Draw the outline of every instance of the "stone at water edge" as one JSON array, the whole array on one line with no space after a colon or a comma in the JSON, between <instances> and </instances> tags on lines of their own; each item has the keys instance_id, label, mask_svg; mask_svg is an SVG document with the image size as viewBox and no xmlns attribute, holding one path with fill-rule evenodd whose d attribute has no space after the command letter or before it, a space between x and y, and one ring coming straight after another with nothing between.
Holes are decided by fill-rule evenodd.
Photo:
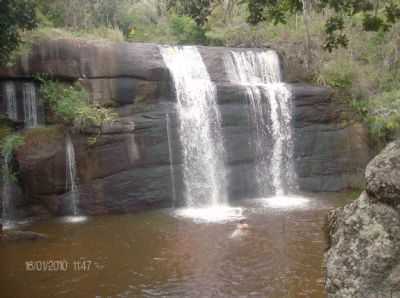
<instances>
[{"instance_id":1,"label":"stone at water edge","mask_svg":"<svg viewBox=\"0 0 400 298\"><path fill-rule=\"evenodd\" d=\"M388 145L378 156L371 161L367 168L366 174L367 182L367 190L354 202L331 213L329 217L329 236L330 248L326 254L326 287L329 298L339 298L400 297L400 206L399 201L400 197L399 178L400 163L398 162L400 155L399 141Z\"/></svg>"},{"instance_id":2,"label":"stone at water edge","mask_svg":"<svg viewBox=\"0 0 400 298\"><path fill-rule=\"evenodd\" d=\"M367 192L373 197L381 201L383 201L395 207L400 207L400 140L396 141L391 143L377 156L369 163L366 170Z\"/></svg>"},{"instance_id":3,"label":"stone at water edge","mask_svg":"<svg viewBox=\"0 0 400 298\"><path fill-rule=\"evenodd\" d=\"M48 236L44 234L28 231L5 231L0 239L0 240L5 241L22 241L27 240L31 241L35 240L48 239Z\"/></svg>"}]
</instances>

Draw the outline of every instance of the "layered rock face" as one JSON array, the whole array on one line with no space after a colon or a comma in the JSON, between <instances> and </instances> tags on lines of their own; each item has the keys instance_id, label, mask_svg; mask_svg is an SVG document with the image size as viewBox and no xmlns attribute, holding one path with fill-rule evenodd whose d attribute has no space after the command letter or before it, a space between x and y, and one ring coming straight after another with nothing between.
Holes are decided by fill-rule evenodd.
<instances>
[{"instance_id":1,"label":"layered rock face","mask_svg":"<svg viewBox=\"0 0 400 298\"><path fill-rule=\"evenodd\" d=\"M87 138L95 133L89 129L71 136L75 147L77 169L81 194L81 207L85 213L96 214L137 210L149 207L172 205L171 177L169 164L172 157L178 196L182 195L181 150L176 127L175 100L169 72L161 57L158 45L150 44L99 42L61 39L42 43L33 47L31 56L22 58L13 69L0 69L0 88L4 90L6 82L30 81L35 74L45 73L56 79L72 82L79 81L90 92L92 100L101 104L115 107L120 119L111 127L105 128L95 144L88 144ZM295 136L295 160L300 188L304 191L338 191L362 185L364 179L360 174L369 159L366 129L354 121L344 106L332 100L332 93L328 90L298 83L290 84L293 95ZM229 197L235 199L255 196L254 164L256 159L253 146L253 128L250 119L247 94L245 86L232 84L224 67L224 56L230 52L247 50L260 51L260 49L232 49L216 47L199 47L200 52L215 85L222 119L224 143L226 151L229 175ZM29 197L41 200L54 212L62 213L66 193L65 178L65 132L38 146L25 147L24 154L17 154L24 188ZM5 93L0 91L0 111L6 112ZM171 132L171 153L168 147L167 129ZM167 113L171 120L168 128L166 120ZM17 97L17 104L22 105L21 99Z\"/></svg>"},{"instance_id":2,"label":"layered rock face","mask_svg":"<svg viewBox=\"0 0 400 298\"><path fill-rule=\"evenodd\" d=\"M329 237L331 246L326 256L327 277L326 284L329 297L367 297L400 297L400 140L390 144L376 157L370 162L366 170L367 187L365 192L355 201L349 205L332 212L329 217L330 225Z\"/></svg>"}]
</instances>

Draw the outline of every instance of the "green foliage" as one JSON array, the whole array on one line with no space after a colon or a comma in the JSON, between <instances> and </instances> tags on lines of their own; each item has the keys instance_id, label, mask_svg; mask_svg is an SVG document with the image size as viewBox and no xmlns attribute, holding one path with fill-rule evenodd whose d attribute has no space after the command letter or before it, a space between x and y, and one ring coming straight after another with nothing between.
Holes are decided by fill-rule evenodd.
<instances>
[{"instance_id":1,"label":"green foliage","mask_svg":"<svg viewBox=\"0 0 400 298\"><path fill-rule=\"evenodd\" d=\"M339 61L335 60L337 61L332 61L324 64L322 68L317 75L316 80L320 85L328 86L342 90L347 90L351 89L354 80L356 75L355 72L354 65L353 65L347 61Z\"/></svg>"},{"instance_id":2,"label":"green foliage","mask_svg":"<svg viewBox=\"0 0 400 298\"><path fill-rule=\"evenodd\" d=\"M255 25L259 23L264 21L268 21L275 24L281 23L285 24L289 15L301 11L303 7L302 0L249 0L246 2L248 3L249 15L247 20L251 24Z\"/></svg>"},{"instance_id":3,"label":"green foliage","mask_svg":"<svg viewBox=\"0 0 400 298\"><path fill-rule=\"evenodd\" d=\"M390 140L399 135L400 131L400 90L396 89L389 92L385 92L375 96L369 99L368 107L368 111L366 117L367 122L369 126L371 134L374 138L381 139L386 141Z\"/></svg>"},{"instance_id":4,"label":"green foliage","mask_svg":"<svg viewBox=\"0 0 400 298\"><path fill-rule=\"evenodd\" d=\"M381 31L388 31L400 18L400 8L399 4L392 1L381 1L372 2L368 0L357 1L351 0L336 1L332 0L320 0L321 2L320 6L323 8L331 8L336 14L326 22L325 29L327 36L324 48L331 51L340 47L348 47L348 39L344 31L344 20L345 16L350 16L361 15L362 21L362 26L363 30L376 32ZM380 5L385 6L382 11ZM334 26L340 22L341 26Z\"/></svg>"},{"instance_id":5,"label":"green foliage","mask_svg":"<svg viewBox=\"0 0 400 298\"><path fill-rule=\"evenodd\" d=\"M212 6L213 0L193 0L189 1L185 0L168 0L168 6L171 10L172 7L179 15L188 16L196 22L199 27L204 26L207 22L208 18L212 11Z\"/></svg>"},{"instance_id":6,"label":"green foliage","mask_svg":"<svg viewBox=\"0 0 400 298\"><path fill-rule=\"evenodd\" d=\"M46 0L36 0L38 3L38 9L42 16L42 23L46 24L50 24L55 27L63 27L81 30L88 30L99 27L109 27L114 28L119 27L119 20L123 18L128 11L130 6L134 5L138 1L134 0L121 0L117 1L103 0L71 0L67 1L63 0L54 0L50 1Z\"/></svg>"},{"instance_id":7,"label":"green foliage","mask_svg":"<svg viewBox=\"0 0 400 298\"><path fill-rule=\"evenodd\" d=\"M31 0L0 0L0 65L5 65L7 62L12 51L16 49L20 41L20 34L22 30L27 30L32 29L36 26L35 1Z\"/></svg>"},{"instance_id":8,"label":"green foliage","mask_svg":"<svg viewBox=\"0 0 400 298\"><path fill-rule=\"evenodd\" d=\"M52 81L41 78L42 85L40 91L42 97L47 103L50 108L62 122L70 125L72 124L81 127L92 126L90 125L99 126L105 123L113 120L115 116L111 109L103 107L97 104L89 104L89 95L85 89L79 84L67 85L56 81Z\"/></svg>"},{"instance_id":9,"label":"green foliage","mask_svg":"<svg viewBox=\"0 0 400 298\"><path fill-rule=\"evenodd\" d=\"M179 44L201 44L205 43L206 39L205 32L202 28L198 26L192 18L188 16L180 16L174 15L171 17L170 26L171 30L174 36L176 36L177 42Z\"/></svg>"},{"instance_id":10,"label":"green foliage","mask_svg":"<svg viewBox=\"0 0 400 298\"><path fill-rule=\"evenodd\" d=\"M1 116L0 119L0 144L3 140L3 139L12 133L12 130L9 124L8 125L9 120L5 116Z\"/></svg>"},{"instance_id":11,"label":"green foliage","mask_svg":"<svg viewBox=\"0 0 400 298\"><path fill-rule=\"evenodd\" d=\"M19 134L14 133L7 136L2 140L1 145L1 155L9 161L14 151L24 144L24 137Z\"/></svg>"},{"instance_id":12,"label":"green foliage","mask_svg":"<svg viewBox=\"0 0 400 298\"><path fill-rule=\"evenodd\" d=\"M300 12L304 9L303 5L314 3L319 10L328 9L335 14L326 20L325 29L326 38L323 47L330 52L335 49L348 46L348 38L344 30L345 22L345 17L352 17L358 14L362 15L362 23L364 31L388 31L400 18L400 5L394 1L377 1L373 3L369 0L343 0L339 1L335 0L321 0L317 1L305 0L247 0L249 12L248 22L254 25L264 21L272 22L275 24L287 22L288 16L296 12Z\"/></svg>"}]
</instances>

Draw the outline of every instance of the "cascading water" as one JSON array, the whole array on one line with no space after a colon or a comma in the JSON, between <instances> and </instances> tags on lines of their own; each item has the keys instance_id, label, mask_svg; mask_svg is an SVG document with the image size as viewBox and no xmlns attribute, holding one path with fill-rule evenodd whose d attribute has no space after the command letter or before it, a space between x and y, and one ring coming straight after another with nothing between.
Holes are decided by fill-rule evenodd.
<instances>
[{"instance_id":1,"label":"cascading water","mask_svg":"<svg viewBox=\"0 0 400 298\"><path fill-rule=\"evenodd\" d=\"M166 126L168 142L169 156L170 169L171 185L172 192L173 206L177 205L176 204L176 186L175 177L174 162L172 146L172 140L170 122L170 118L169 114L166 114Z\"/></svg>"},{"instance_id":2,"label":"cascading water","mask_svg":"<svg viewBox=\"0 0 400 298\"><path fill-rule=\"evenodd\" d=\"M177 211L178 216L193 218L197 221L216 222L223 222L229 220L234 220L242 216L242 210L238 208L232 208L228 206L225 162L220 113L216 101L216 89L210 78L205 65L197 48L192 46L183 47L160 47L160 51L166 65L170 71L174 83L177 101L177 114L179 122L178 129L179 136L182 147L183 163L183 175L185 190L184 196L187 209Z\"/></svg>"},{"instance_id":3,"label":"cascading water","mask_svg":"<svg viewBox=\"0 0 400 298\"><path fill-rule=\"evenodd\" d=\"M23 95L24 115L25 125L28 127L36 127L38 124L38 104L36 90L34 83L30 82L25 82L27 83L23 83Z\"/></svg>"},{"instance_id":4,"label":"cascading water","mask_svg":"<svg viewBox=\"0 0 400 298\"><path fill-rule=\"evenodd\" d=\"M66 186L69 191L69 202L71 211L73 216L79 216L79 210L78 206L80 194L79 193L79 189L77 183L76 169L75 152L73 143L71 138L69 134L67 134L66 139Z\"/></svg>"},{"instance_id":5,"label":"cascading water","mask_svg":"<svg viewBox=\"0 0 400 298\"><path fill-rule=\"evenodd\" d=\"M245 86L251 110L251 117L255 130L256 176L259 195L264 197L268 192L268 185L271 184L274 189L274 193L278 196L286 194L290 191L296 189L296 176L293 164L293 134L291 124L292 117L291 106L291 93L287 86L282 82L281 71L279 57L276 52L272 51L253 52L253 51L236 52L232 51L229 55L225 56L225 66L228 71L230 81ZM272 153L269 152L272 137Z\"/></svg>"},{"instance_id":6,"label":"cascading water","mask_svg":"<svg viewBox=\"0 0 400 298\"><path fill-rule=\"evenodd\" d=\"M5 82L4 87L4 92L6 101L7 109L7 115L10 119L14 120L18 120L17 104L15 84L13 82L9 81L10 82Z\"/></svg>"},{"instance_id":7,"label":"cascading water","mask_svg":"<svg viewBox=\"0 0 400 298\"><path fill-rule=\"evenodd\" d=\"M223 139L221 129L221 119L216 100L216 89L210 78L201 56L197 48L192 46L183 47L160 47L161 54L172 76L175 87L177 102L177 113L179 121L179 134L183 152L183 170L185 190L185 201L187 207L201 207L222 205L227 203L226 190L226 175L224 163L224 156Z\"/></svg>"},{"instance_id":8,"label":"cascading water","mask_svg":"<svg viewBox=\"0 0 400 298\"><path fill-rule=\"evenodd\" d=\"M3 165L3 178L2 201L2 221L3 227L7 228L8 227L13 225L14 214L14 207L13 209L11 198L12 200L11 189L10 172L9 170L10 156L4 156Z\"/></svg>"}]
</instances>

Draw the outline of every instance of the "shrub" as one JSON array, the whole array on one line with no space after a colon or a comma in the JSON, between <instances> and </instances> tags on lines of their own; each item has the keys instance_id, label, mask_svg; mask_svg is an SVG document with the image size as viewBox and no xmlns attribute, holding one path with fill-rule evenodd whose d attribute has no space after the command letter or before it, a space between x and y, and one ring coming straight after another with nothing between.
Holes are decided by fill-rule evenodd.
<instances>
[{"instance_id":1,"label":"shrub","mask_svg":"<svg viewBox=\"0 0 400 298\"><path fill-rule=\"evenodd\" d=\"M354 65L353 65L347 61L331 61L323 65L316 77L316 82L322 85L340 89L345 90L350 90L354 81L356 76L354 70Z\"/></svg>"},{"instance_id":2,"label":"shrub","mask_svg":"<svg viewBox=\"0 0 400 298\"><path fill-rule=\"evenodd\" d=\"M178 44L204 44L206 41L205 30L199 27L196 23L191 17L187 16L182 16L172 15L170 21L170 27L172 32L176 37Z\"/></svg>"},{"instance_id":3,"label":"shrub","mask_svg":"<svg viewBox=\"0 0 400 298\"><path fill-rule=\"evenodd\" d=\"M115 116L111 109L103 107L97 104L89 104L89 94L80 84L76 83L73 85L67 85L56 81L52 81L41 78L40 79L42 83L40 90L41 97L43 98L49 107L62 122L69 125L73 124L79 127L84 127L92 125L96 126L100 126L104 123L112 121Z\"/></svg>"},{"instance_id":4,"label":"shrub","mask_svg":"<svg viewBox=\"0 0 400 298\"><path fill-rule=\"evenodd\" d=\"M2 140L1 147L1 153L4 158L8 161L9 161L14 151L19 147L24 144L24 137L19 134L15 133L7 136Z\"/></svg>"},{"instance_id":5,"label":"shrub","mask_svg":"<svg viewBox=\"0 0 400 298\"><path fill-rule=\"evenodd\" d=\"M399 134L400 130L400 90L397 89L392 91L382 93L371 98L368 105L368 111L366 119L370 129L371 135L376 138L388 141L392 139Z\"/></svg>"}]
</instances>

